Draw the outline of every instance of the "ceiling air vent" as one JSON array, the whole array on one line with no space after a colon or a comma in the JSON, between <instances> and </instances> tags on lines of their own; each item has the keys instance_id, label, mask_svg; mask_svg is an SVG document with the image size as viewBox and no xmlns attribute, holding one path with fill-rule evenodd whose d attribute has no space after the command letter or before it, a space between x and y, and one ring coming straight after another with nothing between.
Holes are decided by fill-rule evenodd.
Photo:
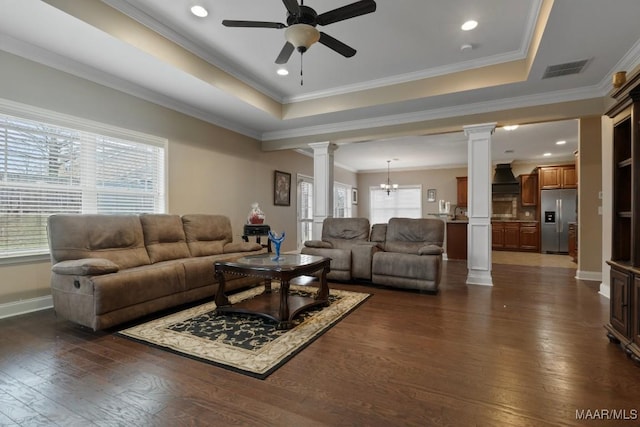
<instances>
[{"instance_id":1,"label":"ceiling air vent","mask_svg":"<svg viewBox=\"0 0 640 427\"><path fill-rule=\"evenodd\" d=\"M589 59L583 60L549 66L546 69L543 75L542 79L544 79L580 73L586 65Z\"/></svg>"}]
</instances>

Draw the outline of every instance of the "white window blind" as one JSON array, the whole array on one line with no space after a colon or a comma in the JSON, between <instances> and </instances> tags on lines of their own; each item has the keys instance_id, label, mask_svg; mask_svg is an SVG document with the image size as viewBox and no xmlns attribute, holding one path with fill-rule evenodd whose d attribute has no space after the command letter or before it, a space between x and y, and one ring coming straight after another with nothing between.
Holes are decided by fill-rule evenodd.
<instances>
[{"instance_id":1,"label":"white window blind","mask_svg":"<svg viewBox=\"0 0 640 427\"><path fill-rule=\"evenodd\" d=\"M346 218L352 216L351 191L352 187L348 185L334 182L334 217L339 218Z\"/></svg>"},{"instance_id":2,"label":"white window blind","mask_svg":"<svg viewBox=\"0 0 640 427\"><path fill-rule=\"evenodd\" d=\"M395 191L391 191L388 195L386 191L376 187L370 187L370 224L387 223L391 217L422 218L421 190L421 186L401 186Z\"/></svg>"},{"instance_id":3,"label":"white window blind","mask_svg":"<svg viewBox=\"0 0 640 427\"><path fill-rule=\"evenodd\" d=\"M0 114L0 258L44 253L48 251L46 228L47 216L56 213L158 213L165 211L164 165L165 144L145 143L109 137L26 119Z\"/></svg>"}]
</instances>

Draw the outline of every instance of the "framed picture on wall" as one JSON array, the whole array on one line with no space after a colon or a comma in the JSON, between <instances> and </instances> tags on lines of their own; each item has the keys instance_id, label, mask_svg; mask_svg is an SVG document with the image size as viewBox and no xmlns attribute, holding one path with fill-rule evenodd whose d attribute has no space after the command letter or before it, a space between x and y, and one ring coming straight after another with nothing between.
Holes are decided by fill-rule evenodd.
<instances>
[{"instance_id":1,"label":"framed picture on wall","mask_svg":"<svg viewBox=\"0 0 640 427\"><path fill-rule=\"evenodd\" d=\"M428 189L427 192L427 202L435 202L436 200L436 189Z\"/></svg>"},{"instance_id":2,"label":"framed picture on wall","mask_svg":"<svg viewBox=\"0 0 640 427\"><path fill-rule=\"evenodd\" d=\"M274 205L279 206L290 206L291 182L291 174L286 172L278 171L276 170L274 174Z\"/></svg>"},{"instance_id":3,"label":"framed picture on wall","mask_svg":"<svg viewBox=\"0 0 640 427\"><path fill-rule=\"evenodd\" d=\"M353 188L352 191L352 203L353 205L357 205L358 203L358 190L355 188Z\"/></svg>"}]
</instances>

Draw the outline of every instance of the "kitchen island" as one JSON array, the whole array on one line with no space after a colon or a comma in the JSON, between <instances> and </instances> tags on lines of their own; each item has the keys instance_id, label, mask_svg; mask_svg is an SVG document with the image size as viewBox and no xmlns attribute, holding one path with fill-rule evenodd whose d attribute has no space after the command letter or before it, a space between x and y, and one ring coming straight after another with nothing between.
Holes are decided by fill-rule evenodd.
<instances>
[{"instance_id":1,"label":"kitchen island","mask_svg":"<svg viewBox=\"0 0 640 427\"><path fill-rule=\"evenodd\" d=\"M495 250L528 252L539 252L539 222L525 219L492 219L492 249ZM447 221L447 255L449 260L467 260L467 228L468 220L462 219L453 219Z\"/></svg>"}]
</instances>

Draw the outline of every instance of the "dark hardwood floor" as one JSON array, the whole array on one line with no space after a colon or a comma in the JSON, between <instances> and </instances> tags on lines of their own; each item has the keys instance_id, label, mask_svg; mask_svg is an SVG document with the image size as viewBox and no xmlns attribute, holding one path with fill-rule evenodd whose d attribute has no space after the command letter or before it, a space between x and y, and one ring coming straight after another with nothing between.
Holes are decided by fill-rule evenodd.
<instances>
[{"instance_id":1,"label":"dark hardwood floor","mask_svg":"<svg viewBox=\"0 0 640 427\"><path fill-rule=\"evenodd\" d=\"M493 265L494 287L466 286L466 262L450 261L446 263L439 296L367 286L332 283L334 287L372 292L370 299L264 381L241 375L138 343L105 332L97 333L55 317L53 309L0 320L0 425L5 426L185 426L189 425L312 426L611 426L638 425L640 420L577 420L577 414L602 414L601 410L624 410L629 419L640 410L640 368L607 340L603 326L608 320L608 301L597 294L597 283L574 280L574 269Z\"/></svg>"}]
</instances>

